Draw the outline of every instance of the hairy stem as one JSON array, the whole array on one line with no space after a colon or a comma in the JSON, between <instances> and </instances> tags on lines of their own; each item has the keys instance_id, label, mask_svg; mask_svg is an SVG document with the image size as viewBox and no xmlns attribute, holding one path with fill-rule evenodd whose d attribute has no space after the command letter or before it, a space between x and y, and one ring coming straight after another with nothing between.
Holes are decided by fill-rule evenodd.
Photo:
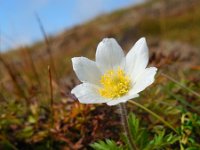
<instances>
[{"instance_id":1,"label":"hairy stem","mask_svg":"<svg viewBox=\"0 0 200 150\"><path fill-rule=\"evenodd\" d=\"M138 150L137 145L136 147L135 141L134 141L132 136L131 133L128 122L127 113L126 107L125 103L121 103L119 104L122 122L126 136L127 136L128 142L132 150Z\"/></svg>"},{"instance_id":2,"label":"hairy stem","mask_svg":"<svg viewBox=\"0 0 200 150\"><path fill-rule=\"evenodd\" d=\"M164 124L175 132L178 133L176 130L171 124L166 121L161 117L152 111L140 104L132 100L127 101L134 105L139 107L147 112L159 120Z\"/></svg>"}]
</instances>

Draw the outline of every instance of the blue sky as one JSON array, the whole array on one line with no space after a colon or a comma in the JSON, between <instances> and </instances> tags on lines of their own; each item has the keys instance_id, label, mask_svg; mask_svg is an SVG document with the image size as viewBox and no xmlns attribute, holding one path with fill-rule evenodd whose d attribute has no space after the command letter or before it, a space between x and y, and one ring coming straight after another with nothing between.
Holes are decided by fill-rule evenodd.
<instances>
[{"instance_id":1,"label":"blue sky","mask_svg":"<svg viewBox=\"0 0 200 150\"><path fill-rule=\"evenodd\" d=\"M45 28L47 34L55 34L73 26L81 23L95 17L95 16L115 10L120 8L129 6L142 1L143 0L0 0L0 33L1 37L0 42L1 49L5 50L14 47L29 44L35 41L42 39L42 36L35 17L35 11L39 14Z\"/></svg>"}]
</instances>

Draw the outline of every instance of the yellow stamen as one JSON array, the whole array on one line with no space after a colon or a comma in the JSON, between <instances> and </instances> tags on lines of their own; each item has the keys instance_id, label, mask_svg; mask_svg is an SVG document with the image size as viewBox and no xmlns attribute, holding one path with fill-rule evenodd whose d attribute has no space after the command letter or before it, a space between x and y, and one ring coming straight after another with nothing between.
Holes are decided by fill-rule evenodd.
<instances>
[{"instance_id":1,"label":"yellow stamen","mask_svg":"<svg viewBox=\"0 0 200 150\"><path fill-rule=\"evenodd\" d=\"M118 68L118 70L110 70L105 73L101 78L100 83L102 84L102 88L99 89L99 92L102 97L114 99L112 98L118 98L124 95L129 91L131 86L131 82L129 78L124 72L121 68Z\"/></svg>"}]
</instances>

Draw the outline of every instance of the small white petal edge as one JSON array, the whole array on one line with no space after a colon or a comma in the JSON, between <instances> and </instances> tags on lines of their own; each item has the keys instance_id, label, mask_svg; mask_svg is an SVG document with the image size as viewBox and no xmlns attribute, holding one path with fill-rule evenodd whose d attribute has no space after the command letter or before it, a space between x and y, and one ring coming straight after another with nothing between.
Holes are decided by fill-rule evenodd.
<instances>
[{"instance_id":1,"label":"small white petal edge","mask_svg":"<svg viewBox=\"0 0 200 150\"><path fill-rule=\"evenodd\" d=\"M146 41L147 40L143 37L144 38L140 38L134 45L131 49L126 56L126 66L127 74L129 74L129 75L134 77L135 80L139 74L145 69L147 65L149 60L149 56L148 47Z\"/></svg>"},{"instance_id":2,"label":"small white petal edge","mask_svg":"<svg viewBox=\"0 0 200 150\"><path fill-rule=\"evenodd\" d=\"M103 73L108 70L113 69L114 69L120 66L124 67L125 59L124 53L122 49L115 39L111 38L105 38L98 44L96 54L96 62L100 69Z\"/></svg>"},{"instance_id":3,"label":"small white petal edge","mask_svg":"<svg viewBox=\"0 0 200 150\"><path fill-rule=\"evenodd\" d=\"M107 105L111 106L116 105L120 103L124 103L131 99L135 98L139 96L138 94L134 94L132 95L126 95L117 99L114 99L108 102L107 101Z\"/></svg>"},{"instance_id":4,"label":"small white petal edge","mask_svg":"<svg viewBox=\"0 0 200 150\"><path fill-rule=\"evenodd\" d=\"M85 82L87 82L95 84L99 84L99 80L100 80L101 73L96 64L94 61L87 59L89 58L81 57L75 57L71 59L73 60L72 61L73 69L75 72L80 81Z\"/></svg>"},{"instance_id":5,"label":"small white petal edge","mask_svg":"<svg viewBox=\"0 0 200 150\"><path fill-rule=\"evenodd\" d=\"M154 78L157 71L157 68L155 67L148 67L150 68L146 68L139 76L135 82L132 89L131 88L130 93L135 94L136 94L142 91L147 87L153 83L155 79Z\"/></svg>"},{"instance_id":6,"label":"small white petal edge","mask_svg":"<svg viewBox=\"0 0 200 150\"><path fill-rule=\"evenodd\" d=\"M81 84L77 86L73 89L72 89L71 93L75 95L79 101L81 103L88 104L101 103L105 103L109 101L109 99L106 99L102 97L98 94L98 87L92 84L88 83L85 83Z\"/></svg>"}]
</instances>

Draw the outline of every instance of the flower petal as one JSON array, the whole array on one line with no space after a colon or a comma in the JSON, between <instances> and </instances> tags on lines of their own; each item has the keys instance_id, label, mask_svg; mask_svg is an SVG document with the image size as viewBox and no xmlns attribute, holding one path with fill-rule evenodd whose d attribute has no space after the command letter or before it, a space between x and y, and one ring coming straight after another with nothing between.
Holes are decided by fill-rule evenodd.
<instances>
[{"instance_id":1,"label":"flower petal","mask_svg":"<svg viewBox=\"0 0 200 150\"><path fill-rule=\"evenodd\" d=\"M80 81L85 82L87 82L95 84L99 84L99 82L101 75L100 71L97 66L95 62L88 59L84 57L74 57L73 59L72 57L72 62L73 68L76 74Z\"/></svg>"},{"instance_id":2,"label":"flower petal","mask_svg":"<svg viewBox=\"0 0 200 150\"><path fill-rule=\"evenodd\" d=\"M104 103L109 101L109 99L106 99L102 97L98 94L98 87L92 84L88 83L85 83L81 84L77 86L73 89L72 89L71 93L75 95L79 101L80 103L89 104L100 103Z\"/></svg>"},{"instance_id":3,"label":"flower petal","mask_svg":"<svg viewBox=\"0 0 200 150\"><path fill-rule=\"evenodd\" d=\"M145 89L145 88L153 83L155 79L154 78L155 75L157 71L157 68L153 67L148 67L150 68L147 68L139 75L137 80L135 82L132 89L131 89L130 93L135 94L140 92Z\"/></svg>"},{"instance_id":4,"label":"flower petal","mask_svg":"<svg viewBox=\"0 0 200 150\"><path fill-rule=\"evenodd\" d=\"M148 49L147 44L145 38L140 38L131 49L126 56L126 66L127 74L129 74L129 75L134 77L135 80L139 74L145 69L148 63L149 57Z\"/></svg>"},{"instance_id":5,"label":"flower petal","mask_svg":"<svg viewBox=\"0 0 200 150\"><path fill-rule=\"evenodd\" d=\"M124 103L133 98L135 98L139 96L138 94L132 94L134 95L130 94L128 95L126 95L117 99L114 99L108 102L107 101L107 105L112 106L112 105L116 105L120 103Z\"/></svg>"},{"instance_id":6,"label":"flower petal","mask_svg":"<svg viewBox=\"0 0 200 150\"><path fill-rule=\"evenodd\" d=\"M103 73L108 70L113 69L117 68L116 67L124 65L125 61L125 58L124 53L122 49L119 45L115 39L111 38L104 38L99 44L97 48L96 55L96 62L98 66Z\"/></svg>"}]
</instances>

